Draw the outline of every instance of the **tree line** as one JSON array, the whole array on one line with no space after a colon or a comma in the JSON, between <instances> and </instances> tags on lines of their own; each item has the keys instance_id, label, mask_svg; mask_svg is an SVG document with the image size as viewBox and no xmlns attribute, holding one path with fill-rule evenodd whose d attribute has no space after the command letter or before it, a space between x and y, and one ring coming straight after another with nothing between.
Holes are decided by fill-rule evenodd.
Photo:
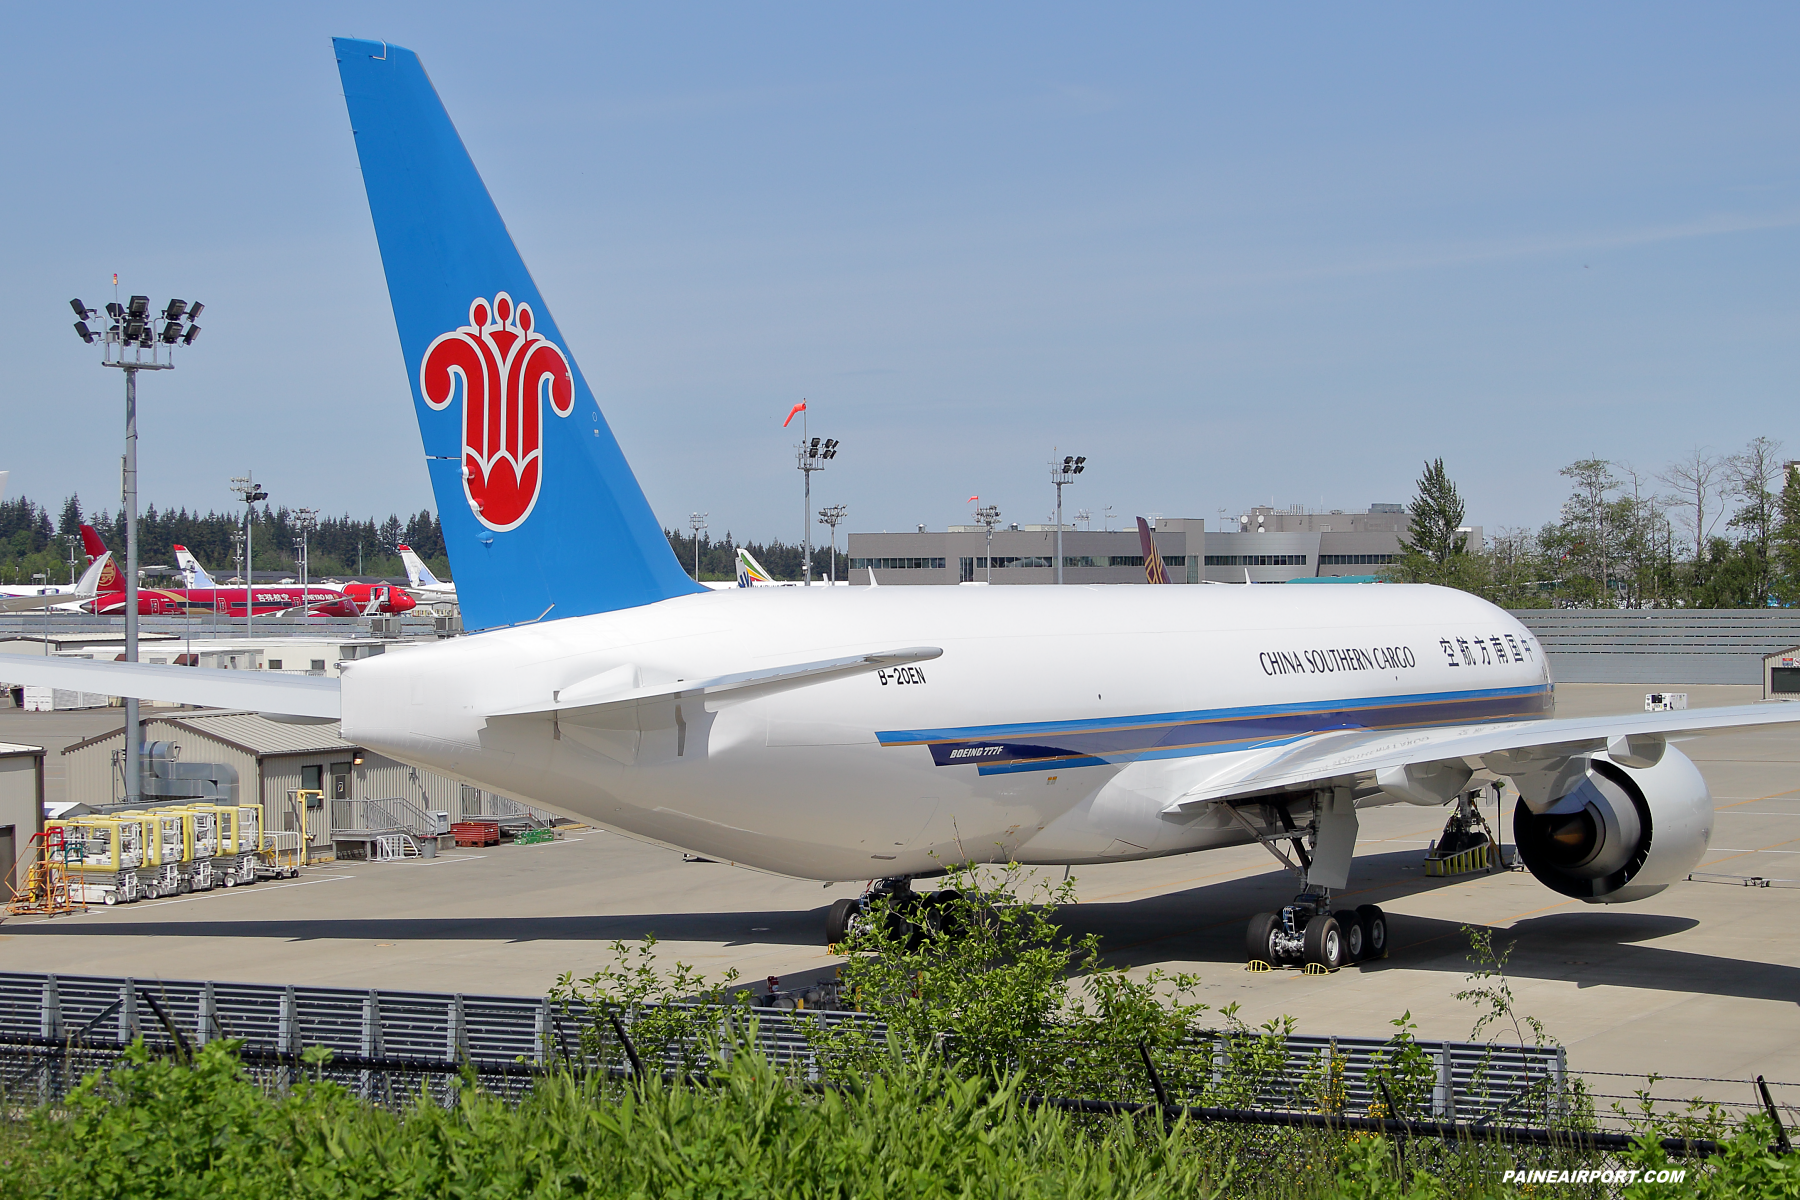
<instances>
[{"instance_id":1,"label":"tree line","mask_svg":"<svg viewBox=\"0 0 1800 1200\"><path fill-rule=\"evenodd\" d=\"M79 542L79 524L90 523L121 560L125 545L124 512L86 513L78 495L70 495L57 510L24 497L0 501L0 583L29 583L34 574L43 573L53 582L68 582L72 568L78 574L86 562ZM400 543L410 545L441 578L451 578L441 523L430 509L403 518L395 513L384 520L321 516L307 537L310 574L315 580L336 576L404 577L404 567L395 550ZM139 516L140 564L174 566L173 545L184 544L209 571L222 580L241 570L241 545L233 538L245 528L242 510L199 513L182 508L160 510L152 503ZM722 540L700 536L700 579L714 581L735 579L737 549L747 548L774 578L793 581L802 577L803 546L780 541L737 543L729 531ZM256 571L298 573L296 513L287 506L257 508L251 536ZM670 547L687 571L694 571L694 536L664 529ZM828 547L813 547L814 579L826 578L831 555ZM836 557L837 579L847 579L848 556L840 551Z\"/></svg>"},{"instance_id":2,"label":"tree line","mask_svg":"<svg viewBox=\"0 0 1800 1200\"><path fill-rule=\"evenodd\" d=\"M123 560L126 536L124 512L85 513L77 494L64 500L59 515L25 497L0 502L0 582L29 582L33 574L44 573L53 581L68 582L72 548L76 573L86 563L79 541L79 524L91 523L118 559ZM449 577L441 524L429 509L403 518L394 513L384 520L321 516L307 537L310 574L313 578L359 575L404 578L404 568L395 547L407 543L439 574ZM153 503L139 517L140 564L174 566L173 545L184 544L211 573L222 579L241 571L242 546L234 539L246 526L242 511L198 513L183 508L159 510ZM299 527L293 509L265 505L255 511L250 534L256 571L297 573Z\"/></svg>"},{"instance_id":3,"label":"tree line","mask_svg":"<svg viewBox=\"0 0 1800 1200\"><path fill-rule=\"evenodd\" d=\"M736 557L739 547L747 550L777 580L800 580L803 576L804 547L800 544L789 544L777 539L764 543L736 543L729 530L723 540L715 541L703 532L699 536L700 581L720 581L734 579L736 575ZM695 564L695 536L664 528L664 533L682 566L692 575ZM828 546L814 545L812 549L813 579L827 579L832 552ZM849 562L847 554L841 549L836 556L836 580L848 579Z\"/></svg>"},{"instance_id":4,"label":"tree line","mask_svg":"<svg viewBox=\"0 0 1800 1200\"><path fill-rule=\"evenodd\" d=\"M1800 604L1800 464L1783 462L1780 441L1758 436L1737 453L1716 453L1703 446L1653 472L1613 459L1583 458L1560 469L1570 491L1556 518L1537 529L1499 529L1480 546L1467 545L1464 504L1441 459L1427 462L1409 509L1410 528L1389 577L1398 581L1436 583L1472 591L1504 607L1757 608Z\"/></svg>"}]
</instances>

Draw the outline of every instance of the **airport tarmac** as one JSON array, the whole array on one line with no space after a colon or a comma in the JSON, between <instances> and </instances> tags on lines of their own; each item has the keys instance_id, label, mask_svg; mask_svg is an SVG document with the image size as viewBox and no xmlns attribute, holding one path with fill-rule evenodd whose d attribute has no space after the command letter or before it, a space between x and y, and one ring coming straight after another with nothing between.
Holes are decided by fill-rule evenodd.
<instances>
[{"instance_id":1,"label":"airport tarmac","mask_svg":"<svg viewBox=\"0 0 1800 1200\"><path fill-rule=\"evenodd\" d=\"M1769 887L1688 881L1632 906L1591 906L1556 895L1523 871L1445 881L1424 877L1420 859L1446 814L1400 804L1362 812L1362 836L1346 904L1380 903L1391 916L1390 957L1325 976L1243 971L1243 928L1251 913L1276 908L1294 892L1293 880L1259 846L1075 870L1081 903L1065 914L1071 932L1101 934L1109 963L1198 974L1201 999L1216 1009L1232 1003L1251 1025L1289 1014L1303 1033L1387 1036L1407 1011L1422 1038L1468 1039L1478 1010L1454 994L1468 985L1466 924L1491 926L1514 948L1507 972L1519 1012L1539 1018L1578 1071L1800 1082L1800 731L1771 730L1684 743L1708 780L1719 813L1703 872L1776 881ZM684 861L680 853L601 830L574 830L555 843L467 850L400 864L345 863L307 870L300 879L46 919L14 918L0 928L0 969L513 994L542 993L564 972L586 975L608 959L608 943L656 934L663 953L716 976L733 967L748 981L776 975L788 986L830 973L836 961L821 944L826 906L857 891L861 883L825 887L717 863ZM56 744L117 724L117 714L23 714L0 711L0 740ZM1558 716L1641 711L1645 688L1638 685L1560 685ZM1743 1085L1700 1080L1663 1082L1656 1092L1747 1101ZM1687 687L1694 707L1755 701L1756 687ZM1641 1081L1593 1074L1595 1091L1624 1095ZM1800 1104L1798 1086L1775 1089L1781 1102ZM1487 1035L1511 1039L1510 1024Z\"/></svg>"}]
</instances>

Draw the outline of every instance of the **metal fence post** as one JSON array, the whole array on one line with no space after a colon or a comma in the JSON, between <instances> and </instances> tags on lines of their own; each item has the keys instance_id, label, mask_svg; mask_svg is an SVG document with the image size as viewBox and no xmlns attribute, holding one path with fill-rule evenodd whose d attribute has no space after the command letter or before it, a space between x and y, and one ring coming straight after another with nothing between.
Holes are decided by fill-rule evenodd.
<instances>
[{"instance_id":1,"label":"metal fence post","mask_svg":"<svg viewBox=\"0 0 1800 1200\"><path fill-rule=\"evenodd\" d=\"M550 1004L547 997L539 1001L536 1009L534 1035L535 1044L533 1062L541 1067L547 1060L548 1050L552 1035L550 1017Z\"/></svg>"},{"instance_id":2,"label":"metal fence post","mask_svg":"<svg viewBox=\"0 0 1800 1200\"><path fill-rule=\"evenodd\" d=\"M1567 1100L1566 1084L1567 1068L1567 1052L1565 1047L1559 1045L1556 1049L1555 1065L1553 1071L1553 1085L1555 1093L1553 1106L1558 1121L1566 1120L1567 1114L1566 1108Z\"/></svg>"},{"instance_id":3,"label":"metal fence post","mask_svg":"<svg viewBox=\"0 0 1800 1200\"><path fill-rule=\"evenodd\" d=\"M62 1021L59 991L56 976L52 974L46 977L42 987L42 1011L40 1015L40 1036L49 1039L60 1038L62 1034Z\"/></svg>"},{"instance_id":4,"label":"metal fence post","mask_svg":"<svg viewBox=\"0 0 1800 1200\"><path fill-rule=\"evenodd\" d=\"M1433 1115L1437 1120L1454 1122L1455 1118L1455 1101L1451 1049L1447 1043L1438 1048L1436 1055L1438 1072L1438 1078L1433 1097Z\"/></svg>"},{"instance_id":5,"label":"metal fence post","mask_svg":"<svg viewBox=\"0 0 1800 1200\"><path fill-rule=\"evenodd\" d=\"M362 1010L359 1054L366 1059L376 1057L379 1044L379 1011L377 991L371 989L365 994ZM366 1099L372 1098L374 1073L366 1067L361 1073L359 1084L360 1094Z\"/></svg>"},{"instance_id":6,"label":"metal fence post","mask_svg":"<svg viewBox=\"0 0 1800 1200\"><path fill-rule=\"evenodd\" d=\"M199 1001L199 1011L196 1026L196 1042L201 1046L216 1038L224 1036L219 1027L216 995L213 981L208 980L203 983Z\"/></svg>"},{"instance_id":7,"label":"metal fence post","mask_svg":"<svg viewBox=\"0 0 1800 1200\"><path fill-rule=\"evenodd\" d=\"M131 1041L139 1031L139 1022L137 1008L137 991L134 979L126 978L121 987L122 1001L119 1020L119 1042L123 1043Z\"/></svg>"},{"instance_id":8,"label":"metal fence post","mask_svg":"<svg viewBox=\"0 0 1800 1200\"><path fill-rule=\"evenodd\" d=\"M279 1070L283 1088L290 1086L295 1079L298 1068L299 1045L300 1041L296 991L293 985L286 985L282 990L277 1029L277 1049L279 1054L287 1057L289 1061L286 1067Z\"/></svg>"}]
</instances>

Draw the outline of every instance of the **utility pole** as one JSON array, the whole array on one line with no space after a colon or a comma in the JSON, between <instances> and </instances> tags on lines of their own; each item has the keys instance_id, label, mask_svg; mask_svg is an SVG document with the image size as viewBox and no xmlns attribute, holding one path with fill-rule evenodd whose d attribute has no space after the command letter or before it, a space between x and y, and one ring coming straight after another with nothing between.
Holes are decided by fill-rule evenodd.
<instances>
[{"instance_id":1,"label":"utility pole","mask_svg":"<svg viewBox=\"0 0 1800 1200\"><path fill-rule=\"evenodd\" d=\"M996 504L989 504L977 509L974 515L977 522L985 527L986 534L985 569L985 580L990 585L992 581L992 537L994 529L1000 520L1001 513Z\"/></svg>"},{"instance_id":2,"label":"utility pole","mask_svg":"<svg viewBox=\"0 0 1800 1200\"><path fill-rule=\"evenodd\" d=\"M696 583L700 583L700 535L707 527L706 519L709 513L693 512L690 514L689 525L692 532L694 547L694 579Z\"/></svg>"},{"instance_id":3,"label":"utility pole","mask_svg":"<svg viewBox=\"0 0 1800 1200\"><path fill-rule=\"evenodd\" d=\"M831 529L831 548L828 563L828 580L835 586L835 536L837 526L843 519L847 510L845 505L838 504L821 509L818 521Z\"/></svg>"},{"instance_id":4,"label":"utility pole","mask_svg":"<svg viewBox=\"0 0 1800 1200\"><path fill-rule=\"evenodd\" d=\"M172 298L159 315L151 311L148 296L134 295L123 305L117 299L118 276L114 274L115 300L105 306L109 324L103 329L91 329L86 321L100 314L77 298L69 302L78 318L73 328L86 344L103 343L102 365L123 370L126 385L125 448L122 476L122 503L126 516L125 625L126 641L125 662L138 662L138 513L136 384L138 372L173 369L174 345L191 346L201 330L195 322L205 305ZM140 769L141 739L138 698L126 697L126 801L135 803L141 796Z\"/></svg>"},{"instance_id":5,"label":"utility pole","mask_svg":"<svg viewBox=\"0 0 1800 1200\"><path fill-rule=\"evenodd\" d=\"M1085 456L1064 456L1059 462L1055 457L1055 448L1050 465L1051 480L1056 491L1055 532L1055 549L1056 559L1055 582L1059 585L1063 584L1064 559L1062 538L1063 528L1062 511L1063 507L1062 490L1064 486L1071 483L1084 470Z\"/></svg>"}]
</instances>

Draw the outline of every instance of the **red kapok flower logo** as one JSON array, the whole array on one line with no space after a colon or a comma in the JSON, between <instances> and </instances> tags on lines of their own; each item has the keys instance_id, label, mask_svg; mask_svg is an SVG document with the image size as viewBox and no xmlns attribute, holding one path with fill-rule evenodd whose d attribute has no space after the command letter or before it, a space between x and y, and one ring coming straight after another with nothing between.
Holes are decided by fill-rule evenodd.
<instances>
[{"instance_id":1,"label":"red kapok flower logo","mask_svg":"<svg viewBox=\"0 0 1800 1200\"><path fill-rule=\"evenodd\" d=\"M534 331L530 305L516 303L502 291L491 302L479 296L470 303L469 324L433 340L423 357L420 382L425 402L436 411L450 406L460 383L463 400L463 474L465 494L476 517L486 527L499 532L516 528L529 516L542 486L542 412L546 401L560 418L572 413L574 396L571 365L561 349Z\"/></svg>"}]
</instances>

